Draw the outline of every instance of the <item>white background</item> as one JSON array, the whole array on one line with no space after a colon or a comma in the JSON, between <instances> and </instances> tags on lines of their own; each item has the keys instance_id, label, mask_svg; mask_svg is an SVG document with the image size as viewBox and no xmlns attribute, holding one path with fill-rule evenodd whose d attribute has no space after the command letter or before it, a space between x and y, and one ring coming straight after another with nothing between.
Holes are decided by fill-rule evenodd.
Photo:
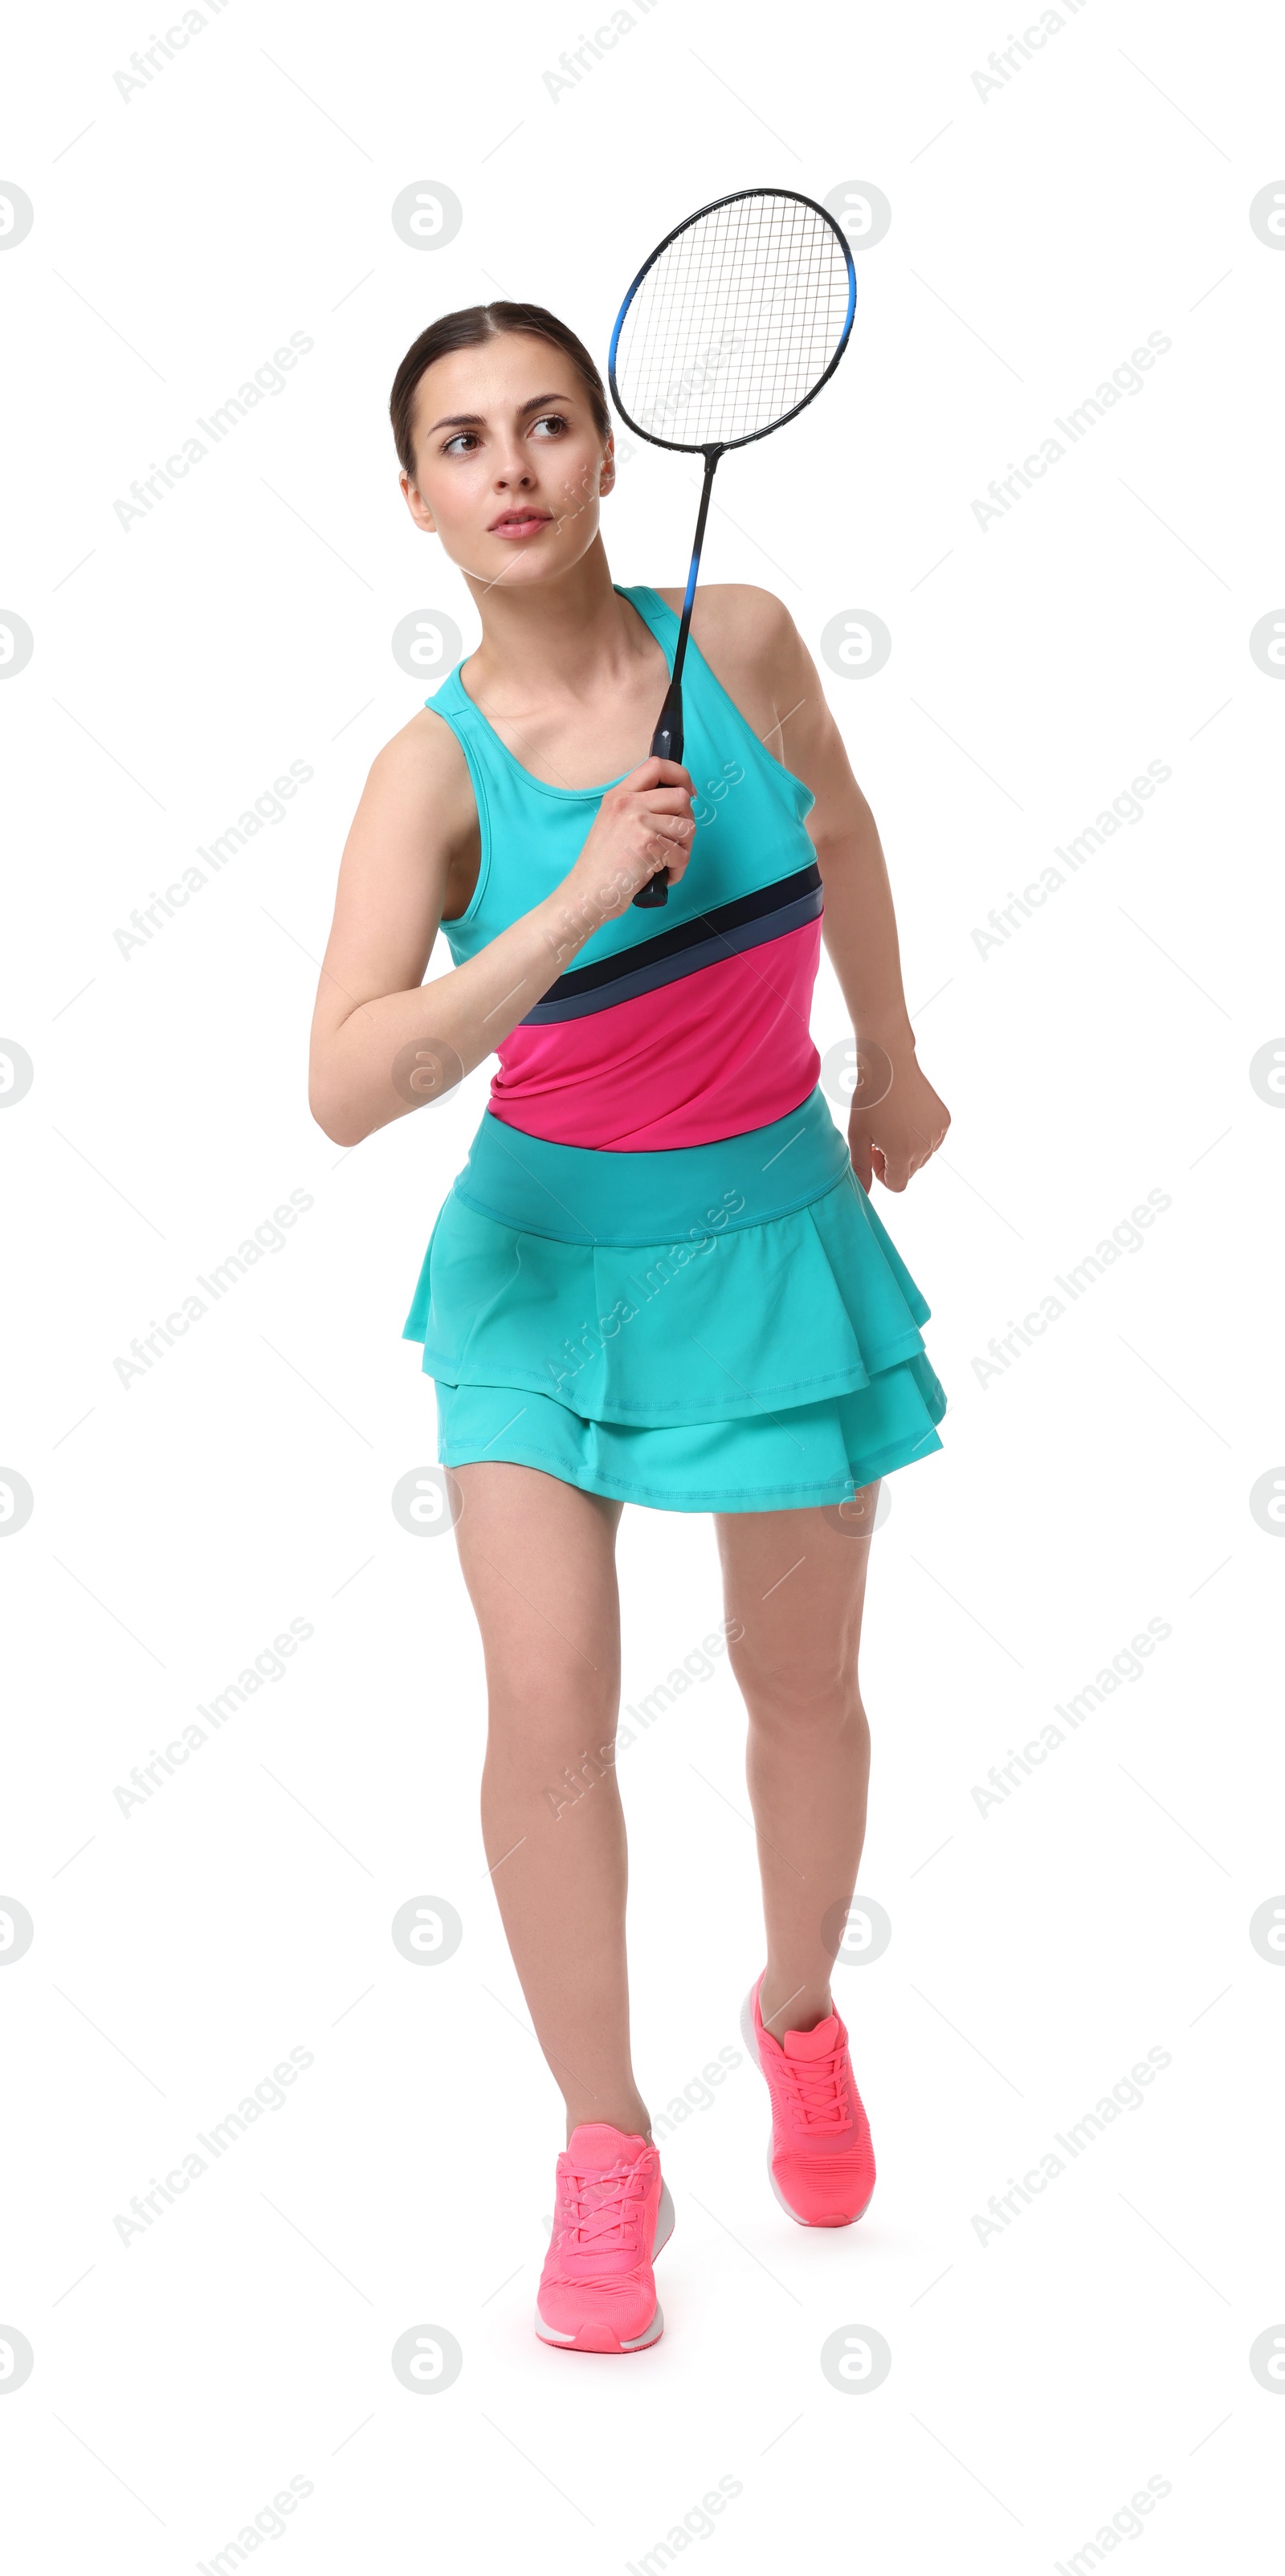
<instances>
[{"instance_id":1,"label":"white background","mask_svg":"<svg viewBox=\"0 0 1285 2576\"><path fill-rule=\"evenodd\" d=\"M1270 12L1088 2L996 93L971 80L1010 33L999 5L778 9L662 0L556 102L541 77L581 35L570 9L231 4L128 101L113 84L152 21L113 4L26 13L7 40L4 168L36 219L0 263L8 367L5 592L35 651L0 691L9 804L2 1032L33 1060L33 1087L0 1119L10 1251L4 1456L36 1501L0 1554L10 1636L0 1886L36 1927L1 1979L8 2181L0 2314L36 2355L0 2414L15 2567L207 2565L295 2475L314 2489L265 2550L296 2566L618 2568L667 2543L729 2564L1030 2569L1068 2560L1152 2477L1171 2488L1123 2549L1166 2569L1265 2565L1270 2448L1283 2420L1247 2353L1285 2311L1279 2215L1281 1974L1249 1942L1249 1916L1285 1884L1269 1587L1281 1564L1248 1495L1281 1460L1279 1166L1285 1127L1248 1067L1280 1035L1279 686L1249 655L1249 630L1285 599L1278 500L1284 257L1250 228L1249 202L1280 175L1281 33ZM920 1060L953 1111L946 1147L883 1216L933 1308L924 1339L950 1399L941 1454L892 1478L871 1568L862 1680L877 1747L863 1888L893 1921L883 1958L835 1972L881 2167L870 2216L841 2235L792 2228L765 2187L766 2090L745 2061L665 2146L678 2228L659 2270L665 2337L629 2364L549 2353L529 2323L563 2121L502 1940L476 1821L484 1716L480 1654L453 1552L397 1525L392 1486L436 1454L432 1389L400 1332L431 1223L483 1107L487 1081L341 1155L308 1117L305 1039L341 845L371 757L425 695L389 650L399 619L436 608L478 634L464 587L403 509L385 409L396 361L435 313L501 292L548 303L602 358L619 294L656 238L705 198L752 183L828 192L866 180L890 200L890 231L863 252L850 354L805 418L722 467L704 571L778 590L814 651L831 616L874 610L894 640L876 677L824 676L889 853ZM725 2046L762 1951L738 1701L720 1669L625 1756L637 2069L657 2113ZM653 1689L720 1615L711 1523L627 1510L621 1530L626 1701ZM604 520L615 579L683 579L695 468L634 446ZM112 936L296 759L316 772L285 813L128 959ZM128 530L112 507L296 330L316 343L286 383ZM316 1633L196 1757L126 1816L112 1793L295 1617ZM126 2246L112 2221L295 2046L316 2061L218 2163ZM1172 349L1000 522L981 529L970 505L1155 331ZM285 1241L128 1387L113 1364L295 1189L314 1201ZM972 2220L1153 2047L1173 2062L1039 2199L983 2244ZM1155 759L1172 780L986 960L972 933ZM983 1816L971 1792L1155 1618L1173 1633L1044 1766ZM1173 1203L1036 1344L986 1382L974 1362L1154 1189ZM421 1893L448 1899L465 1927L453 1959L418 1969L391 1942L394 1909ZM414 2396L389 2366L398 2334L443 2325L465 2356L452 2388ZM863 2323L892 2347L883 2387L848 2396L821 2373L824 2338ZM436 250L397 238L392 199L418 180L450 187L464 221ZM823 1050L845 1034L828 968L813 1020ZM706 2532L695 2506L722 2476L742 2489Z\"/></svg>"}]
</instances>

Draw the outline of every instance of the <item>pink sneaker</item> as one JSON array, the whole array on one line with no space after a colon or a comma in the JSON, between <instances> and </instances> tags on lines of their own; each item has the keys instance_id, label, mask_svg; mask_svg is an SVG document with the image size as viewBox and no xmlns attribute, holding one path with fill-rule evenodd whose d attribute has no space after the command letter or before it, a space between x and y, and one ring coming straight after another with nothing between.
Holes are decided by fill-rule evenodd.
<instances>
[{"instance_id":1,"label":"pink sneaker","mask_svg":"<svg viewBox=\"0 0 1285 2576\"><path fill-rule=\"evenodd\" d=\"M661 2176L659 2148L603 2122L580 2123L557 2161L556 2206L552 2235L542 2272L535 2313L536 2334L547 2343L584 2352L621 2353L643 2349L661 2337L664 2317L656 2300L652 2261L674 2229L673 2202Z\"/></svg>"},{"instance_id":2,"label":"pink sneaker","mask_svg":"<svg viewBox=\"0 0 1285 2576\"><path fill-rule=\"evenodd\" d=\"M834 2228L855 2222L868 2206L875 2183L875 2162L867 2119L852 2073L846 2029L836 2012L810 2031L786 2030L781 2043L763 2027L759 2004L761 1976L747 1996L741 2015L741 2032L767 2079L772 2105L772 2132L768 2148L768 2173L777 2200L799 2224Z\"/></svg>"}]
</instances>

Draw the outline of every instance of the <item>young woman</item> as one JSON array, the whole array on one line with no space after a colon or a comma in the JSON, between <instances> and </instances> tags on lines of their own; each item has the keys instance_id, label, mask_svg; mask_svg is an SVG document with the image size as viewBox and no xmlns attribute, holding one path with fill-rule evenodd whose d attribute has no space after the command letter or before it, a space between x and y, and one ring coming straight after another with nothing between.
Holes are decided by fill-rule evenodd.
<instances>
[{"instance_id":1,"label":"young woman","mask_svg":"<svg viewBox=\"0 0 1285 2576\"><path fill-rule=\"evenodd\" d=\"M899 1192L944 1138L949 1114L916 1061L881 844L807 650L776 597L738 584L698 592L684 677L686 766L645 756L672 665L681 591L613 586L598 522L616 470L602 381L579 338L543 308L502 302L447 315L421 334L398 368L389 406L409 514L459 568L482 619L482 643L375 759L345 848L314 1020L309 1101L326 1135L350 1147L499 1054L488 1110L435 1225L406 1330L434 1379L461 1565L484 1643L489 1705L482 1830L506 1933L537 2035L568 2112L535 2327L548 2344L613 2353L648 2347L662 2331L651 2262L674 2222L630 2052L625 1943L626 1838L613 1765L620 1676L615 1536L624 1502L715 1516L732 1666L749 1715L747 1777L757 1825L768 1957L742 2018L771 2094L770 2182L785 2211L805 2226L845 2226L861 2215L875 2182L869 2131L829 1984L863 1846L869 1738L858 1685L858 1639L878 1479L936 1448L945 1401L919 1333L930 1311L869 1201L872 1175ZM820 1092L808 1014L823 934L865 1059L883 1066L884 1096L837 1129ZM663 867L671 888L663 911L631 899ZM455 967L422 984L440 926Z\"/></svg>"}]
</instances>

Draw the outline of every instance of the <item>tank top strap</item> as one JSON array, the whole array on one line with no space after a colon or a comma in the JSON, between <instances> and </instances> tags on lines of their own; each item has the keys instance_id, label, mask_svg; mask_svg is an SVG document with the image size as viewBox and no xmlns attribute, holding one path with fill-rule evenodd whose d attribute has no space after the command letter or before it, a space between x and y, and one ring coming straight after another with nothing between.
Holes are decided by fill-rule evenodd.
<instances>
[{"instance_id":1,"label":"tank top strap","mask_svg":"<svg viewBox=\"0 0 1285 2576\"><path fill-rule=\"evenodd\" d=\"M461 657L435 691L424 703L428 711L441 716L458 735L467 732L475 738L480 738L483 731L491 731L463 687L460 675L463 659L468 657Z\"/></svg>"},{"instance_id":2,"label":"tank top strap","mask_svg":"<svg viewBox=\"0 0 1285 2576\"><path fill-rule=\"evenodd\" d=\"M645 585L627 585L613 584L618 594L628 600L642 618L664 653L671 676L679 629L679 619L657 591Z\"/></svg>"},{"instance_id":3,"label":"tank top strap","mask_svg":"<svg viewBox=\"0 0 1285 2576\"><path fill-rule=\"evenodd\" d=\"M522 765L463 686L460 661L424 705L455 733L468 766L478 818L480 857L478 878L471 900L461 916L443 919L441 926L458 965L564 880L592 825L605 788L567 789L541 779Z\"/></svg>"},{"instance_id":4,"label":"tank top strap","mask_svg":"<svg viewBox=\"0 0 1285 2576\"><path fill-rule=\"evenodd\" d=\"M730 737L774 804L787 792L795 822L800 826L816 800L813 791L789 772L765 747L709 665L690 630L683 673L684 729L687 736L693 732L693 718L702 719L710 738ZM650 586L634 585L623 590L663 650L671 676L680 628L680 616Z\"/></svg>"}]
</instances>

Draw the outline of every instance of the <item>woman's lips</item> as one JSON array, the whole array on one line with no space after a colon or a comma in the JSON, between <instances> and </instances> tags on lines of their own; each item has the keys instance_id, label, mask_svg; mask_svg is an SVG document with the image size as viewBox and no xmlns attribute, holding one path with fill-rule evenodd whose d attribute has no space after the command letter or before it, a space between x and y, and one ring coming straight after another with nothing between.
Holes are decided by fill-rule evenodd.
<instances>
[{"instance_id":1,"label":"woman's lips","mask_svg":"<svg viewBox=\"0 0 1285 2576\"><path fill-rule=\"evenodd\" d=\"M551 514L541 514L532 512L517 518L507 518L493 525L489 532L501 538L513 541L520 541L533 536L552 523Z\"/></svg>"}]
</instances>

